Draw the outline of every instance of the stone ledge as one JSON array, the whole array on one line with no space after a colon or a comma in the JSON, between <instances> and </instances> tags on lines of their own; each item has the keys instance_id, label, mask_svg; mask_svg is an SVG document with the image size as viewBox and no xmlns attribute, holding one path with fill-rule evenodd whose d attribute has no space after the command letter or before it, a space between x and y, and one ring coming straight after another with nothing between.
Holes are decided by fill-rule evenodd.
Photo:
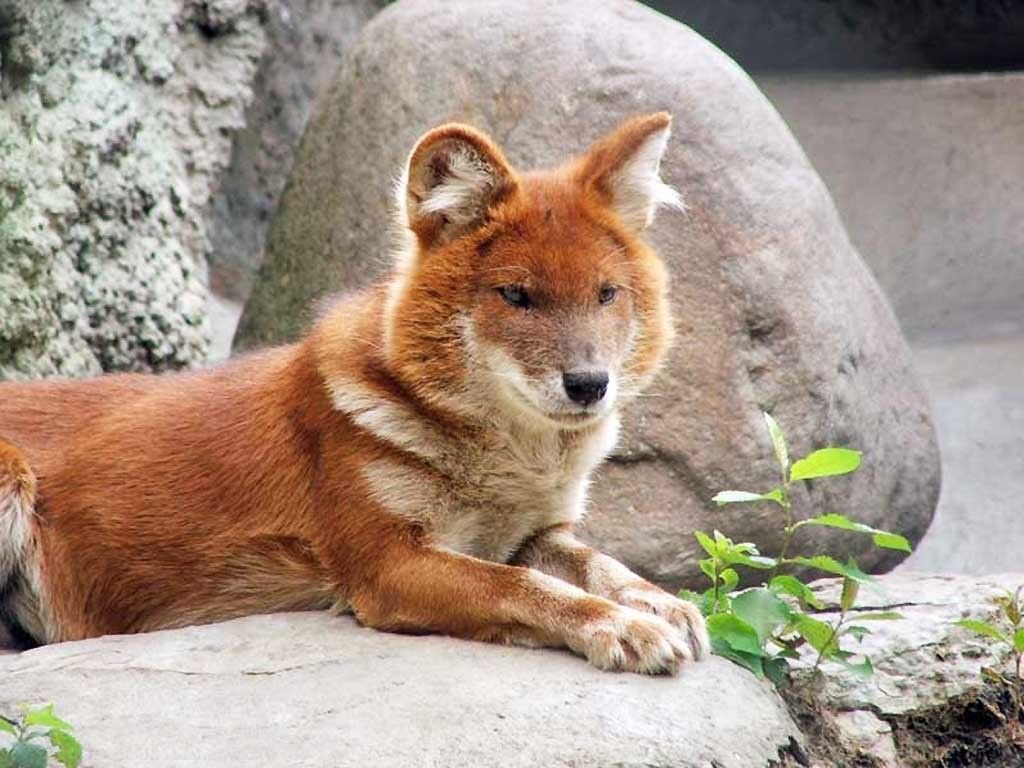
<instances>
[{"instance_id":1,"label":"stone ledge","mask_svg":"<svg viewBox=\"0 0 1024 768\"><path fill-rule=\"evenodd\" d=\"M394 636L358 627L351 618L311 613L251 617L216 625L133 636L110 637L46 647L0 659L0 712L24 703L54 702L60 715L74 724L86 750L86 768L267 765L317 768L351 766L648 766L749 768L777 761L799 734L773 687L720 658L691 667L675 679L600 672L567 652L500 647L436 637Z\"/></svg>"}]
</instances>

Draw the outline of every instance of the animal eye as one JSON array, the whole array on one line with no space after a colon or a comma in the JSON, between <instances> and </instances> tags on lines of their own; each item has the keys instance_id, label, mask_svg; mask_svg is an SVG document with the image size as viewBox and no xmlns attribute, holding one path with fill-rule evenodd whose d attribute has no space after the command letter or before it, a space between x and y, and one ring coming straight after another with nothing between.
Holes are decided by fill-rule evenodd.
<instances>
[{"instance_id":1,"label":"animal eye","mask_svg":"<svg viewBox=\"0 0 1024 768\"><path fill-rule=\"evenodd\" d=\"M613 302L616 297L618 289L612 285L605 285L600 290L598 296L600 304L607 305Z\"/></svg>"},{"instance_id":2,"label":"animal eye","mask_svg":"<svg viewBox=\"0 0 1024 768\"><path fill-rule=\"evenodd\" d=\"M514 285L503 286L497 289L499 293L506 303L512 306L523 309L529 309L532 305L530 297L522 286Z\"/></svg>"}]
</instances>

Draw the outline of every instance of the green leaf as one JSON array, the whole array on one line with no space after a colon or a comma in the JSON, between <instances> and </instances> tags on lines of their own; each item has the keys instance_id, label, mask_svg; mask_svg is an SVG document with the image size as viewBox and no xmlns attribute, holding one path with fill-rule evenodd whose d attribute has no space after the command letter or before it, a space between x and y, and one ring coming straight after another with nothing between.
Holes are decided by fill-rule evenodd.
<instances>
[{"instance_id":1,"label":"green leaf","mask_svg":"<svg viewBox=\"0 0 1024 768\"><path fill-rule=\"evenodd\" d=\"M726 644L733 650L756 655L763 655L762 645L755 629L735 615L723 613L711 615L707 620L707 628L712 640L717 639Z\"/></svg>"},{"instance_id":2,"label":"green leaf","mask_svg":"<svg viewBox=\"0 0 1024 768\"><path fill-rule=\"evenodd\" d=\"M703 593L699 593L689 590L679 590L678 597L694 604L700 609L702 615L706 617L714 612L711 604L712 600L713 590L709 590Z\"/></svg>"},{"instance_id":3,"label":"green leaf","mask_svg":"<svg viewBox=\"0 0 1024 768\"><path fill-rule=\"evenodd\" d=\"M0 732L9 733L7 734L16 735L17 731L14 724L10 721L4 717L0 716Z\"/></svg>"},{"instance_id":4,"label":"green leaf","mask_svg":"<svg viewBox=\"0 0 1024 768\"><path fill-rule=\"evenodd\" d=\"M718 548L715 541L705 533L702 531L695 531L694 533L695 537L705 552L713 558L718 557Z\"/></svg>"},{"instance_id":5,"label":"green leaf","mask_svg":"<svg viewBox=\"0 0 1024 768\"><path fill-rule=\"evenodd\" d=\"M725 568L720 572L719 576L721 583L721 589L728 593L733 591L739 582L739 577L737 572L731 568Z\"/></svg>"},{"instance_id":6,"label":"green leaf","mask_svg":"<svg viewBox=\"0 0 1024 768\"><path fill-rule=\"evenodd\" d=\"M763 660L763 668L765 676L776 686L781 685L785 680L786 673L789 669L789 665L785 658L778 656Z\"/></svg>"},{"instance_id":7,"label":"green leaf","mask_svg":"<svg viewBox=\"0 0 1024 768\"><path fill-rule=\"evenodd\" d=\"M737 617L755 630L761 646L774 634L777 628L787 623L792 618L792 613L786 603L775 594L764 587L746 590L732 597L732 611Z\"/></svg>"},{"instance_id":8,"label":"green leaf","mask_svg":"<svg viewBox=\"0 0 1024 768\"><path fill-rule=\"evenodd\" d=\"M857 612L852 615L859 621L875 621L900 620L904 618L902 614L896 611L878 611L876 612Z\"/></svg>"},{"instance_id":9,"label":"green leaf","mask_svg":"<svg viewBox=\"0 0 1024 768\"><path fill-rule=\"evenodd\" d=\"M53 705L48 705L34 710L29 710L25 713L24 722L26 726L36 726L64 731L73 731L73 727L53 714Z\"/></svg>"},{"instance_id":10,"label":"green leaf","mask_svg":"<svg viewBox=\"0 0 1024 768\"><path fill-rule=\"evenodd\" d=\"M879 531L872 535L873 543L879 548L903 551L908 553L912 552L912 548L909 542L904 536L889 532Z\"/></svg>"},{"instance_id":11,"label":"green leaf","mask_svg":"<svg viewBox=\"0 0 1024 768\"><path fill-rule=\"evenodd\" d=\"M1004 613L1012 626L1016 626L1021 622L1021 618L1020 607L1017 602L1017 594L1008 592L1005 598L1000 601Z\"/></svg>"},{"instance_id":12,"label":"green leaf","mask_svg":"<svg viewBox=\"0 0 1024 768\"><path fill-rule=\"evenodd\" d=\"M843 578L840 602L841 611L845 612L850 610L854 604L859 590L859 583L848 577Z\"/></svg>"},{"instance_id":13,"label":"green leaf","mask_svg":"<svg viewBox=\"0 0 1024 768\"><path fill-rule=\"evenodd\" d=\"M49 734L49 738L51 742L57 749L53 756L56 761L68 768L78 768L82 757L82 748L78 741L68 732L59 730L51 730Z\"/></svg>"},{"instance_id":14,"label":"green leaf","mask_svg":"<svg viewBox=\"0 0 1024 768\"><path fill-rule=\"evenodd\" d=\"M1024 652L1024 628L1017 630L1014 635L1013 640L1013 646L1016 652Z\"/></svg>"},{"instance_id":15,"label":"green leaf","mask_svg":"<svg viewBox=\"0 0 1024 768\"><path fill-rule=\"evenodd\" d=\"M0 749L0 768L14 768L13 760L8 749Z\"/></svg>"},{"instance_id":16,"label":"green leaf","mask_svg":"<svg viewBox=\"0 0 1024 768\"><path fill-rule=\"evenodd\" d=\"M777 562L775 559L758 555L751 556L740 553L729 553L722 559L726 562L732 565L744 565L751 568L763 570L768 570L776 567Z\"/></svg>"},{"instance_id":17,"label":"green leaf","mask_svg":"<svg viewBox=\"0 0 1024 768\"><path fill-rule=\"evenodd\" d=\"M787 574L781 574L772 578L769 584L769 589L779 594L787 594L798 599L801 604L818 609L824 608L824 603L817 598L813 591L797 578Z\"/></svg>"},{"instance_id":18,"label":"green leaf","mask_svg":"<svg viewBox=\"0 0 1024 768\"><path fill-rule=\"evenodd\" d=\"M842 665L845 669L858 677L865 679L869 678L874 674L873 666L869 658L865 656L862 662L858 663L849 662L846 658L833 658L832 660Z\"/></svg>"},{"instance_id":19,"label":"green leaf","mask_svg":"<svg viewBox=\"0 0 1024 768\"><path fill-rule=\"evenodd\" d=\"M712 638L712 646L713 652L717 655L730 660L745 668L753 673L760 678L765 676L765 672L763 666L763 656L743 652L734 650L726 643Z\"/></svg>"},{"instance_id":20,"label":"green leaf","mask_svg":"<svg viewBox=\"0 0 1024 768\"><path fill-rule=\"evenodd\" d=\"M43 747L23 742L18 742L10 749L10 755L14 768L46 768L47 762L47 751Z\"/></svg>"},{"instance_id":21,"label":"green leaf","mask_svg":"<svg viewBox=\"0 0 1024 768\"><path fill-rule=\"evenodd\" d=\"M714 560L710 559L705 559L698 562L698 564L701 570L710 581L714 582L716 578L714 563Z\"/></svg>"},{"instance_id":22,"label":"green leaf","mask_svg":"<svg viewBox=\"0 0 1024 768\"><path fill-rule=\"evenodd\" d=\"M784 436L782 431L775 419L767 412L763 412L764 419L767 427L774 451L780 467L782 475L784 478L789 467L789 458L788 451Z\"/></svg>"},{"instance_id":23,"label":"green leaf","mask_svg":"<svg viewBox=\"0 0 1024 768\"><path fill-rule=\"evenodd\" d=\"M872 633L867 627L856 625L847 625L842 628L841 633L843 635L851 635L859 641L865 636Z\"/></svg>"},{"instance_id":24,"label":"green leaf","mask_svg":"<svg viewBox=\"0 0 1024 768\"><path fill-rule=\"evenodd\" d=\"M805 615L801 615L796 619L795 626L796 631L821 655L827 657L836 647L833 631L831 626L821 621Z\"/></svg>"},{"instance_id":25,"label":"green leaf","mask_svg":"<svg viewBox=\"0 0 1024 768\"><path fill-rule=\"evenodd\" d=\"M955 625L969 630L977 634L985 636L1010 644L1010 640L997 628L985 622L976 620L966 619L955 622Z\"/></svg>"},{"instance_id":26,"label":"green leaf","mask_svg":"<svg viewBox=\"0 0 1024 768\"><path fill-rule=\"evenodd\" d=\"M790 482L821 477L841 475L852 472L859 467L861 459L861 452L844 448L825 448L813 452L806 457L793 463L790 472Z\"/></svg>"},{"instance_id":27,"label":"green leaf","mask_svg":"<svg viewBox=\"0 0 1024 768\"><path fill-rule=\"evenodd\" d=\"M796 522L794 529L806 526L823 526L872 535L874 544L881 548L900 550L908 553L912 551L908 540L901 535L874 528L867 525L853 521L841 514L830 513Z\"/></svg>"},{"instance_id":28,"label":"green leaf","mask_svg":"<svg viewBox=\"0 0 1024 768\"><path fill-rule=\"evenodd\" d=\"M781 505L783 500L782 489L776 488L764 494L745 491L732 490L722 491L715 495L712 500L719 506L723 506L732 503L742 503L768 500L773 501Z\"/></svg>"},{"instance_id":29,"label":"green leaf","mask_svg":"<svg viewBox=\"0 0 1024 768\"><path fill-rule=\"evenodd\" d=\"M783 563L788 564L802 565L833 574L849 578L858 583L872 583L872 578L860 570L851 557L845 565L828 556L822 555L812 557L799 557L787 558Z\"/></svg>"}]
</instances>

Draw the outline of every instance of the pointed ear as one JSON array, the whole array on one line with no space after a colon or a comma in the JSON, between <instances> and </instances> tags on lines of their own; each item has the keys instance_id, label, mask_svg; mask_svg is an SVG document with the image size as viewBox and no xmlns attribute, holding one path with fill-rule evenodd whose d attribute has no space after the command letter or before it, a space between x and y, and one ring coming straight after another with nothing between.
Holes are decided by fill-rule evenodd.
<instances>
[{"instance_id":1,"label":"pointed ear","mask_svg":"<svg viewBox=\"0 0 1024 768\"><path fill-rule=\"evenodd\" d=\"M476 229L487 221L489 208L512 191L516 185L515 175L499 149L485 134L463 124L448 124L430 131L418 141L411 154L399 191L399 204L404 206L408 227L428 246L451 241Z\"/></svg>"},{"instance_id":2,"label":"pointed ear","mask_svg":"<svg viewBox=\"0 0 1024 768\"><path fill-rule=\"evenodd\" d=\"M671 117L667 111L628 119L613 131L595 142L578 161L579 165L577 172L580 181L595 190L629 228L637 233L652 223L655 210L662 205L683 211L684 207L680 194L662 181L659 174L661 161L665 151L671 128Z\"/></svg>"}]
</instances>

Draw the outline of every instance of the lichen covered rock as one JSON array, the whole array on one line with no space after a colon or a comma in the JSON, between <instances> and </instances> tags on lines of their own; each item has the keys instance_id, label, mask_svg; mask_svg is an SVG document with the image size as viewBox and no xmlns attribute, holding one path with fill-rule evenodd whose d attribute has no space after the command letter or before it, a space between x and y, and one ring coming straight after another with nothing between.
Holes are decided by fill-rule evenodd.
<instances>
[{"instance_id":1,"label":"lichen covered rock","mask_svg":"<svg viewBox=\"0 0 1024 768\"><path fill-rule=\"evenodd\" d=\"M115 0L69 3L58 0L0 0L0 378L96 374L106 370L162 370L204 361L207 347L205 320L207 238L205 216L218 176L229 160L232 133L241 126L253 76L264 44L261 3L235 0L153 0L140 4Z\"/></svg>"}]
</instances>

